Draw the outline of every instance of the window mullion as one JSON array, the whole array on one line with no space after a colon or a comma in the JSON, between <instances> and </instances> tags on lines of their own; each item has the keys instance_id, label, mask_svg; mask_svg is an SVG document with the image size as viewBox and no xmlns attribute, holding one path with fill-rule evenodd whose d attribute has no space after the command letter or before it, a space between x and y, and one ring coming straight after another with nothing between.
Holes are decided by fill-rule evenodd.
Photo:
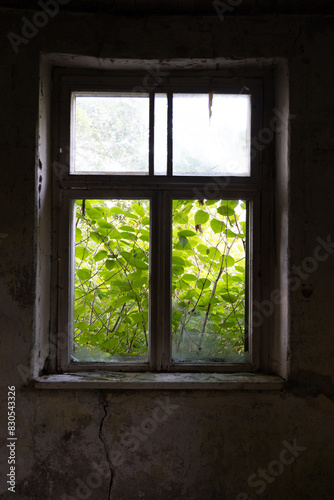
<instances>
[{"instance_id":1,"label":"window mullion","mask_svg":"<svg viewBox=\"0 0 334 500\"><path fill-rule=\"evenodd\" d=\"M172 177L173 173L173 93L168 92L167 96L168 102L167 126L167 175Z\"/></svg>"},{"instance_id":2,"label":"window mullion","mask_svg":"<svg viewBox=\"0 0 334 500\"><path fill-rule=\"evenodd\" d=\"M150 93L149 115L149 174L150 176L154 175L154 125L155 119L154 121L155 111L155 95L154 93Z\"/></svg>"},{"instance_id":3,"label":"window mullion","mask_svg":"<svg viewBox=\"0 0 334 500\"><path fill-rule=\"evenodd\" d=\"M155 370L165 370L169 368L171 363L171 222L172 218L171 201L166 192L157 192L152 199L151 212L151 247L150 270L150 358L151 368Z\"/></svg>"}]
</instances>

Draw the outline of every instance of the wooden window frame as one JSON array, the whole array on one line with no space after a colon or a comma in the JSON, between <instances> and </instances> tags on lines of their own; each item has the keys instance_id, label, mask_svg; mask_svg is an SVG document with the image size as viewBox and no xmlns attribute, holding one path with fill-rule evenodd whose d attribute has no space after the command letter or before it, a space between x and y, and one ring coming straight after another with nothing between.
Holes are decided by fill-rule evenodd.
<instances>
[{"instance_id":1,"label":"wooden window frame","mask_svg":"<svg viewBox=\"0 0 334 500\"><path fill-rule=\"evenodd\" d=\"M62 341L58 343L57 356L58 372L83 372L101 370L135 372L145 371L162 372L221 372L270 371L270 347L272 340L272 318L265 318L260 325L253 323L254 304L262 301L268 294L272 273L272 245L267 245L273 231L272 223L273 213L272 200L274 167L270 146L264 151L258 148L254 142L268 121L269 114L264 111L272 99L270 77L266 74L243 75L237 72L197 71L174 71L154 88L153 93L192 92L215 92L237 94L244 91L251 96L251 151L257 151L251 161L251 173L249 177L203 177L171 176L170 166L166 176L152 176L152 149L149 156L149 175L70 174L71 102L73 92L107 92L130 91L139 86L145 76L145 72L103 72L57 68L54 72L54 101L53 162L60 168L54 169L53 190L54 218L54 259L57 263L57 330L63 333ZM75 199L149 199L151 204L150 277L150 298L149 317L150 331L155 333L150 337L149 350L149 363L81 363L71 361L72 335L71 305L74 286L71 265L73 259L74 237L69 223ZM164 229L172 226L171 199L198 199L198 193L204 193L205 199L243 199L248 202L249 210L248 233L248 284L249 294L246 306L248 311L249 363L173 363L171 357L171 231ZM168 165L172 161L169 154Z\"/></svg>"}]
</instances>

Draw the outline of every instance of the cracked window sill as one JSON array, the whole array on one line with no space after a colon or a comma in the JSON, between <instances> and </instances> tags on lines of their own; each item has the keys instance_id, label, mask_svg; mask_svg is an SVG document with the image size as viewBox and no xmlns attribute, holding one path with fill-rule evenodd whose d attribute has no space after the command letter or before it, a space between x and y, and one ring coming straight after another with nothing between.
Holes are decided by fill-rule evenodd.
<instances>
[{"instance_id":1,"label":"cracked window sill","mask_svg":"<svg viewBox=\"0 0 334 500\"><path fill-rule=\"evenodd\" d=\"M173 390L191 390L195 389L210 390L236 390L240 391L279 390L283 389L284 385L284 380L278 376L249 373L190 373L151 373L147 372L143 373L107 372L81 372L79 373L72 373L45 375L38 377L34 380L35 388L40 389L113 389L117 390L121 389L126 390L131 389L136 390L155 389L160 390L164 389Z\"/></svg>"}]
</instances>

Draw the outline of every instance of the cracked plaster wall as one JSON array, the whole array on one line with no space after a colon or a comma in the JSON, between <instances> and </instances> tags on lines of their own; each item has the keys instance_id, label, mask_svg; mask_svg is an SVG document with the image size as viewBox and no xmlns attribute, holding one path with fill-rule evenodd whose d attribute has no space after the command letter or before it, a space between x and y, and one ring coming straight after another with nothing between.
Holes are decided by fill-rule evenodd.
<instances>
[{"instance_id":1,"label":"cracked plaster wall","mask_svg":"<svg viewBox=\"0 0 334 500\"><path fill-rule=\"evenodd\" d=\"M334 17L276 16L238 17L237 12L222 23L216 15L206 18L157 17L131 18L102 15L59 13L15 54L6 36L9 31L20 33L23 15L31 18L32 11L0 10L0 48L2 56L0 78L1 214L0 243L1 420L5 422L7 385L17 385L17 499L56 500L93 498L97 500L147 499L236 500L255 499L259 488L246 484L249 477L279 457L285 440L291 443L295 440L305 450L267 485L261 497L269 500L334 499L333 472L333 428L334 400L333 343L334 255L321 263L292 295L289 303L291 319L290 365L291 377L285 393L191 391L39 391L24 383L35 365L45 358L45 346L37 344L36 328L48 328L49 304L36 282L37 259L47 263L49 256L40 253L37 218L39 201L47 205L48 186L42 183L40 201L37 194L39 159L45 169L48 156L38 158L37 149L40 53L71 53L103 58L204 58L225 57L237 59L282 57L287 59L289 68L290 113L295 115L290 129L290 231L289 250L290 264L298 265L314 252L317 237L325 239L333 230L334 143L332 90L334 85L334 71L330 59L334 44ZM2 431L1 436L1 471L7 471L7 452ZM0 485L0 498L10 498L3 474ZM33 314L36 303L38 315Z\"/></svg>"}]
</instances>

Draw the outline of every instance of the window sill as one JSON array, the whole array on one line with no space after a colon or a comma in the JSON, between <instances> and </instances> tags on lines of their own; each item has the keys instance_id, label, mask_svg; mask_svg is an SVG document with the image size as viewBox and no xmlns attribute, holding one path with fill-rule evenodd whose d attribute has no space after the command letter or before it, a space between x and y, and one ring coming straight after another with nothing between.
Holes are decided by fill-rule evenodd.
<instances>
[{"instance_id":1,"label":"window sill","mask_svg":"<svg viewBox=\"0 0 334 500\"><path fill-rule=\"evenodd\" d=\"M280 390L284 388L284 380L278 376L247 373L235 373L231 374L211 373L137 373L111 372L86 372L84 373L72 373L49 375L42 376L35 379L35 388L40 389L104 389L127 390L131 389L138 390L150 390L154 389L159 390L165 389L170 390L191 390L195 389L210 390L235 390L239 391Z\"/></svg>"}]
</instances>

